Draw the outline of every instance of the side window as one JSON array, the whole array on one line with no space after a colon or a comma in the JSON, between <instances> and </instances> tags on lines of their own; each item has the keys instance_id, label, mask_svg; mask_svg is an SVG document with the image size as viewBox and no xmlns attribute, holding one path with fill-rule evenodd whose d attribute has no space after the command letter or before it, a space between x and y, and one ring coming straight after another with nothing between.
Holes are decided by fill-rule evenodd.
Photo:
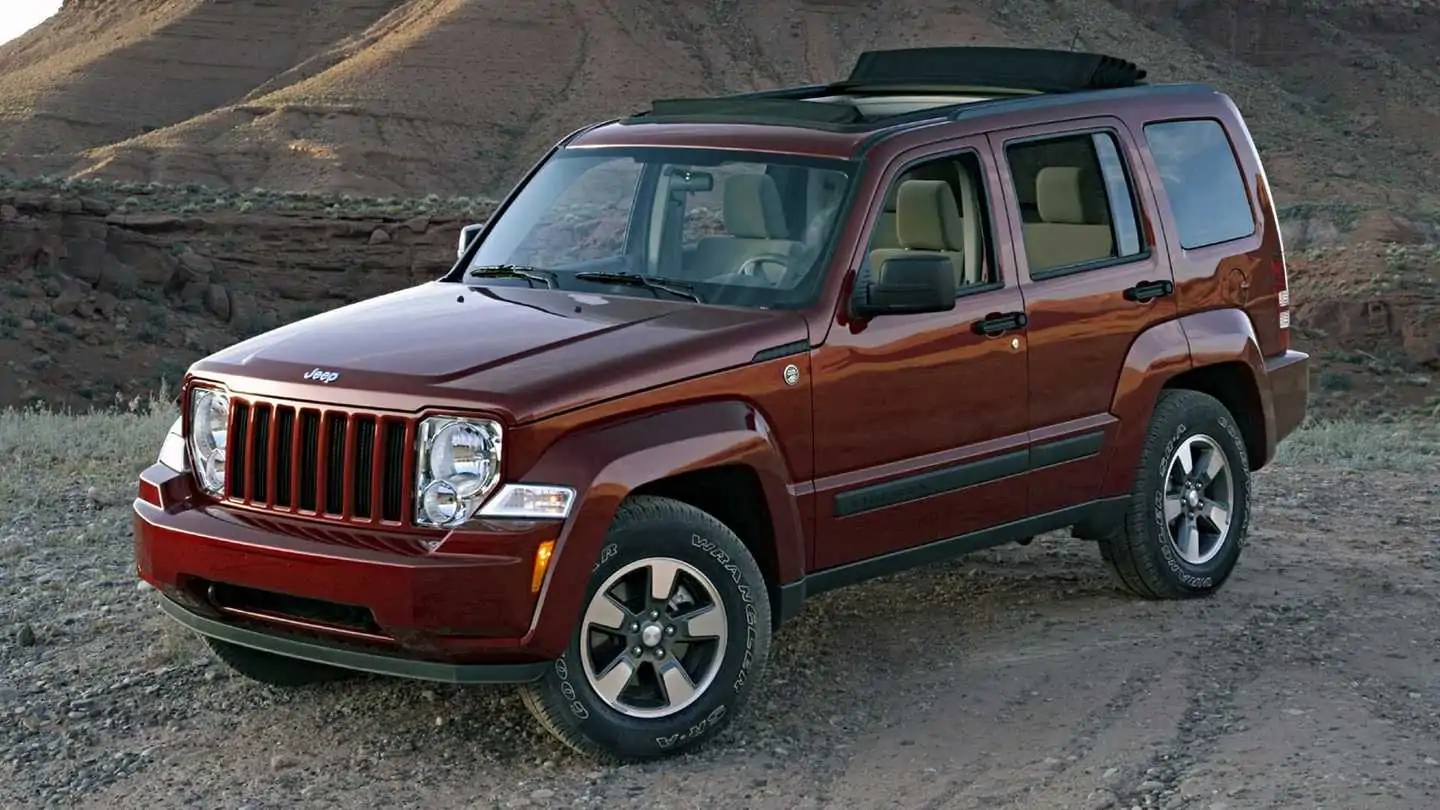
<instances>
[{"instance_id":1,"label":"side window","mask_svg":"<svg viewBox=\"0 0 1440 810\"><path fill-rule=\"evenodd\" d=\"M1187 120L1147 124L1144 129L1150 150L1162 179L1176 223L1181 246L1187 250L1251 236L1256 230L1248 195L1228 137L1220 123L1214 120Z\"/></svg>"},{"instance_id":2,"label":"side window","mask_svg":"<svg viewBox=\"0 0 1440 810\"><path fill-rule=\"evenodd\" d=\"M1137 256L1145 250L1138 223L1132 187L1115 136L1101 132L1019 143L1007 147L1006 153L1021 213L1025 251L1032 277L1067 268Z\"/></svg>"},{"instance_id":3,"label":"side window","mask_svg":"<svg viewBox=\"0 0 1440 810\"><path fill-rule=\"evenodd\" d=\"M554 267L587 261L620 257L624 253L627 234L642 166L632 159L608 159L587 169L564 189L543 217L517 247L509 263Z\"/></svg>"},{"instance_id":4,"label":"side window","mask_svg":"<svg viewBox=\"0 0 1440 810\"><path fill-rule=\"evenodd\" d=\"M896 178L887 190L882 209L871 233L863 270L871 274L877 273L885 261L893 257L919 254L939 254L949 259L954 269L957 291L963 295L970 288L997 283L999 279L994 258L989 201L978 159L973 152L961 152L911 166Z\"/></svg>"}]
</instances>

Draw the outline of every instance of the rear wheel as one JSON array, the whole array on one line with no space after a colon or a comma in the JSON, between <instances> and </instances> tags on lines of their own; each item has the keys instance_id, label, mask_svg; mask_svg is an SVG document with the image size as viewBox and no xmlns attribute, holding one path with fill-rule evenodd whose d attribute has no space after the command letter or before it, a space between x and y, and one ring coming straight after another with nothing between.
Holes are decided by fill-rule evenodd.
<instances>
[{"instance_id":1,"label":"rear wheel","mask_svg":"<svg viewBox=\"0 0 1440 810\"><path fill-rule=\"evenodd\" d=\"M206 636L205 641L218 658L245 677L258 682L277 687L296 687L344 680L357 674L351 671L261 651L212 638Z\"/></svg>"},{"instance_id":2,"label":"rear wheel","mask_svg":"<svg viewBox=\"0 0 1440 810\"><path fill-rule=\"evenodd\" d=\"M663 498L636 497L622 505L607 536L587 592L584 611L570 645L542 679L521 689L526 704L545 728L578 752L605 759L640 760L669 755L692 748L714 735L737 712L746 694L763 675L770 639L770 608L764 579L753 557L734 533L709 514L687 504Z\"/></svg>"},{"instance_id":3,"label":"rear wheel","mask_svg":"<svg viewBox=\"0 0 1440 810\"><path fill-rule=\"evenodd\" d=\"M1164 390L1155 408L1123 525L1100 541L1102 554L1126 590L1147 598L1185 598L1211 594L1229 578L1240 555L1248 528L1251 491L1251 476L1244 441L1232 415L1217 399L1203 393L1186 390Z\"/></svg>"}]
</instances>

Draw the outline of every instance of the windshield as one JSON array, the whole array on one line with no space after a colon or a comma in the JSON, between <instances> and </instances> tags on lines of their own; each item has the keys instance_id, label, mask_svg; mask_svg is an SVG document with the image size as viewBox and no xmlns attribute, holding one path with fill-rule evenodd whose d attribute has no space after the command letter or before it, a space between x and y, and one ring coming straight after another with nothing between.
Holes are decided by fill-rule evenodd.
<instances>
[{"instance_id":1,"label":"windshield","mask_svg":"<svg viewBox=\"0 0 1440 810\"><path fill-rule=\"evenodd\" d=\"M709 304L763 307L792 307L808 303L815 295L855 167L847 161L724 150L662 148L564 149L542 166L488 230L466 266L465 283L556 287L560 289L695 300Z\"/></svg>"}]
</instances>

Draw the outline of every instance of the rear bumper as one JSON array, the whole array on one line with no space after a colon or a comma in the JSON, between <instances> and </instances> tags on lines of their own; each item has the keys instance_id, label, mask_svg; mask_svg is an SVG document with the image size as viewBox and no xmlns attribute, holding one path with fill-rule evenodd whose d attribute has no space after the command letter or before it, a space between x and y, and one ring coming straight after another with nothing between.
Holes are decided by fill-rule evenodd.
<instances>
[{"instance_id":1,"label":"rear bumper","mask_svg":"<svg viewBox=\"0 0 1440 810\"><path fill-rule=\"evenodd\" d=\"M1297 429L1304 420L1307 409L1309 393L1309 355L1296 351L1288 351L1283 354L1267 358L1265 362L1266 375L1269 386L1273 425L1270 433L1276 446ZM1272 445L1270 456L1274 457Z\"/></svg>"},{"instance_id":2,"label":"rear bumper","mask_svg":"<svg viewBox=\"0 0 1440 810\"><path fill-rule=\"evenodd\" d=\"M531 591L535 551L540 542L557 537L560 525L510 522L482 531L452 532L433 552L413 537L197 505L186 489L188 478L157 465L141 473L140 496L134 502L134 537L137 573L165 596L164 609L178 622L199 633L251 648L342 667L398 676L457 682L512 682L533 680L555 654L537 641L538 598Z\"/></svg>"}]
</instances>

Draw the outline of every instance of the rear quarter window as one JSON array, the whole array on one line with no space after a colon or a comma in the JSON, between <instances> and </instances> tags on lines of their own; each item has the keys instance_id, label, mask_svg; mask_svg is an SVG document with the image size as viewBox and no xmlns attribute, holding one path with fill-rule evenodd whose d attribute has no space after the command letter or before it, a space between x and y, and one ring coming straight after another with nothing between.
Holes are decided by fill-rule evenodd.
<instances>
[{"instance_id":1,"label":"rear quarter window","mask_svg":"<svg viewBox=\"0 0 1440 810\"><path fill-rule=\"evenodd\" d=\"M1220 123L1214 120L1185 120L1150 123L1144 127L1147 141L1164 186L1176 224L1180 245L1187 250L1247 237L1255 233L1255 224L1244 181L1229 139Z\"/></svg>"}]
</instances>

